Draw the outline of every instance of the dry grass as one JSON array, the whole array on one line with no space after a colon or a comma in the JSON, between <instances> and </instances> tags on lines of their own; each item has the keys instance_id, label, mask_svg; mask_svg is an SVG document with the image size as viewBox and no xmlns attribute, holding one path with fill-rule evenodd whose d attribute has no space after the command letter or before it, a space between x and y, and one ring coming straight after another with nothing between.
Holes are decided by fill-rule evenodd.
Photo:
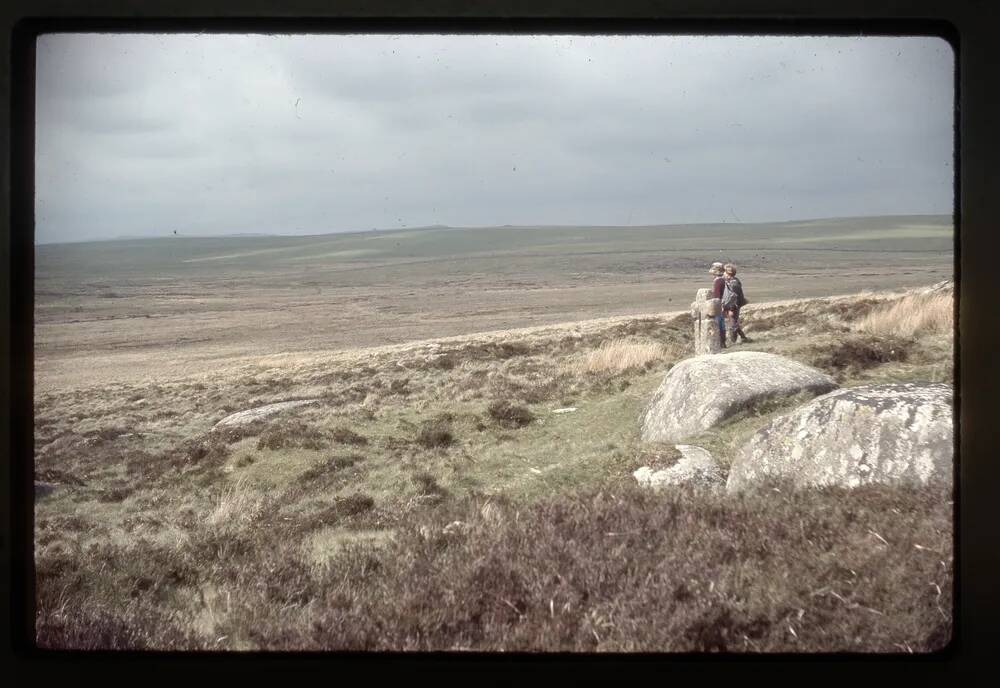
<instances>
[{"instance_id":1,"label":"dry grass","mask_svg":"<svg viewBox=\"0 0 1000 688\"><path fill-rule=\"evenodd\" d=\"M571 367L573 372L584 373L618 372L634 368L642 368L654 362L662 359L667 353L666 347L656 342L637 342L619 338L605 342Z\"/></svg>"},{"instance_id":2,"label":"dry grass","mask_svg":"<svg viewBox=\"0 0 1000 688\"><path fill-rule=\"evenodd\" d=\"M859 321L857 327L860 331L883 336L888 335L907 338L911 338L920 333L948 333L954 329L954 298L951 292L927 295L921 294L909 295L890 305L873 311Z\"/></svg>"},{"instance_id":3,"label":"dry grass","mask_svg":"<svg viewBox=\"0 0 1000 688\"><path fill-rule=\"evenodd\" d=\"M206 518L206 524L213 527L236 525L242 526L253 522L263 512L265 499L249 486L246 480L240 479L230 487L224 490L217 500L215 507Z\"/></svg>"}]
</instances>

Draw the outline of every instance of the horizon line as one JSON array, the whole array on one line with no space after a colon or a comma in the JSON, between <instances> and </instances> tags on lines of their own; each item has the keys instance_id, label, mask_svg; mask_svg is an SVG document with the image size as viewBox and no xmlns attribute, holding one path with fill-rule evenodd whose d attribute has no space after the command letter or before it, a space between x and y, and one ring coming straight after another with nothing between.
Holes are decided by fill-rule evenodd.
<instances>
[{"instance_id":1,"label":"horizon line","mask_svg":"<svg viewBox=\"0 0 1000 688\"><path fill-rule=\"evenodd\" d=\"M596 229L619 228L635 229L714 225L772 225L824 221L899 217L950 217L954 226L955 213L897 213L892 214L810 217L785 220L759 221L725 221L689 222L630 225L595 224L591 225L569 224L523 224L455 225L437 224L408 227L389 227L295 234L284 234L265 232L234 232L222 234L174 234L141 236L123 235L111 237L70 240L34 242L34 246L125 241L167 239L175 237L190 239L257 237L284 237L291 238L357 234L365 234L373 232L401 232L434 229L525 229L529 228L546 229L571 228L582 229Z\"/></svg>"}]
</instances>

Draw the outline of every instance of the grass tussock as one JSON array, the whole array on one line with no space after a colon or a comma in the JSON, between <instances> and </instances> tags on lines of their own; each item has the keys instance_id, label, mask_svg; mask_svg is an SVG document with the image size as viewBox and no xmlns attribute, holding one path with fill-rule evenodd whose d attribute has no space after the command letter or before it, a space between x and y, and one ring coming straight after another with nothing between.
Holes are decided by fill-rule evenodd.
<instances>
[{"instance_id":1,"label":"grass tussock","mask_svg":"<svg viewBox=\"0 0 1000 688\"><path fill-rule=\"evenodd\" d=\"M412 476L412 481L416 487L418 495L431 503L437 503L448 497L449 493L447 489L440 485L436 477L429 473L425 472L421 472Z\"/></svg>"},{"instance_id":2,"label":"grass tussock","mask_svg":"<svg viewBox=\"0 0 1000 688\"><path fill-rule=\"evenodd\" d=\"M455 368L459 363L458 357L451 353L447 353L433 358L429 361L429 367L441 370L450 370Z\"/></svg>"},{"instance_id":3,"label":"grass tussock","mask_svg":"<svg viewBox=\"0 0 1000 688\"><path fill-rule=\"evenodd\" d=\"M298 529L300 533L321 527L338 525L347 519L367 512L374 508L375 504L374 499L368 495L359 493L335 498L334 503L330 506L309 517L307 522Z\"/></svg>"},{"instance_id":4,"label":"grass tussock","mask_svg":"<svg viewBox=\"0 0 1000 688\"><path fill-rule=\"evenodd\" d=\"M265 501L264 497L251 487L246 480L240 479L234 484L222 491L217 500L214 508L206 518L206 524L211 527L218 527L223 526L234 527L245 526L253 522L264 511Z\"/></svg>"},{"instance_id":5,"label":"grass tussock","mask_svg":"<svg viewBox=\"0 0 1000 688\"><path fill-rule=\"evenodd\" d=\"M342 427L338 427L333 430L332 434L332 438L335 442L350 445L362 446L368 444L367 438L354 432L348 428Z\"/></svg>"},{"instance_id":6,"label":"grass tussock","mask_svg":"<svg viewBox=\"0 0 1000 688\"><path fill-rule=\"evenodd\" d=\"M182 452L188 463L193 464L221 464L229 454L229 449L224 439L213 434L201 439L189 440L182 445Z\"/></svg>"},{"instance_id":7,"label":"grass tussock","mask_svg":"<svg viewBox=\"0 0 1000 688\"><path fill-rule=\"evenodd\" d=\"M535 417L533 413L525 407L513 404L503 400L499 400L491 403L487 409L487 415L502 427L513 429L523 427L531 423Z\"/></svg>"},{"instance_id":8,"label":"grass tussock","mask_svg":"<svg viewBox=\"0 0 1000 688\"><path fill-rule=\"evenodd\" d=\"M442 416L426 421L421 424L416 440L419 445L429 449L446 447L454 443L454 438L450 416Z\"/></svg>"},{"instance_id":9,"label":"grass tussock","mask_svg":"<svg viewBox=\"0 0 1000 688\"><path fill-rule=\"evenodd\" d=\"M402 396L408 395L411 391L408 386L410 381L409 377L401 379L396 379L391 381L388 390L390 394L394 394Z\"/></svg>"},{"instance_id":10,"label":"grass tussock","mask_svg":"<svg viewBox=\"0 0 1000 688\"><path fill-rule=\"evenodd\" d=\"M334 505L338 512L347 516L355 515L366 512L374 507L374 499L366 494L357 493L346 496L337 498Z\"/></svg>"},{"instance_id":11,"label":"grass tussock","mask_svg":"<svg viewBox=\"0 0 1000 688\"><path fill-rule=\"evenodd\" d=\"M954 328L954 296L949 290L941 293L908 295L889 305L873 311L857 322L857 330L875 335L908 338L925 333L951 333Z\"/></svg>"},{"instance_id":12,"label":"grass tussock","mask_svg":"<svg viewBox=\"0 0 1000 688\"><path fill-rule=\"evenodd\" d=\"M335 456L331 458L330 465L337 470L342 470L350 467L365 460L364 456L360 454L349 454L347 455Z\"/></svg>"},{"instance_id":13,"label":"grass tussock","mask_svg":"<svg viewBox=\"0 0 1000 688\"><path fill-rule=\"evenodd\" d=\"M168 548L140 538L125 545L107 544L79 551L55 543L39 551L37 636L40 647L102 649L426 650L620 652L929 652L946 646L952 634L951 496L932 489L895 489L869 486L855 490L775 491L738 498L684 491L655 495L637 488L579 491L528 505L473 496L444 501L401 524L384 546L347 545L322 567L310 566L293 526L241 529L222 537L197 533ZM312 521L338 523L352 511L371 509L363 495L352 507L342 503Z\"/></svg>"},{"instance_id":14,"label":"grass tussock","mask_svg":"<svg viewBox=\"0 0 1000 688\"><path fill-rule=\"evenodd\" d=\"M265 430L260 436L257 443L257 449L279 450L286 447L291 448L297 447L316 450L325 448L327 444L323 435L319 430L304 423L294 421L281 424L273 425Z\"/></svg>"},{"instance_id":15,"label":"grass tussock","mask_svg":"<svg viewBox=\"0 0 1000 688\"><path fill-rule=\"evenodd\" d=\"M348 454L344 455L334 455L304 471L298 478L298 482L308 484L349 468L364 461L365 457L360 454Z\"/></svg>"},{"instance_id":16,"label":"grass tussock","mask_svg":"<svg viewBox=\"0 0 1000 688\"><path fill-rule=\"evenodd\" d=\"M590 373L618 372L635 368L643 368L663 359L667 352L666 347L656 342L638 342L625 339L615 339L602 343L596 350L589 353L573 366L574 372L585 374Z\"/></svg>"}]
</instances>

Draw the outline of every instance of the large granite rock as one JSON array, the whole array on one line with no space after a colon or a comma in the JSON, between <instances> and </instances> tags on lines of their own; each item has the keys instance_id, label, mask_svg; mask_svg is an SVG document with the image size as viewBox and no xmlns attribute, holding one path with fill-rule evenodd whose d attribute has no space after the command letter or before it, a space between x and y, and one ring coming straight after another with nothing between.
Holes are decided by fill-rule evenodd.
<instances>
[{"instance_id":1,"label":"large granite rock","mask_svg":"<svg viewBox=\"0 0 1000 688\"><path fill-rule=\"evenodd\" d=\"M229 427L235 427L245 425L260 419L266 418L277 414L284 410L297 407L316 403L318 399L308 399L306 400L298 400L279 402L256 408L238 412L230 415L217 422L212 429L219 429Z\"/></svg>"},{"instance_id":2,"label":"large granite rock","mask_svg":"<svg viewBox=\"0 0 1000 688\"><path fill-rule=\"evenodd\" d=\"M688 484L711 488L723 485L723 475L711 454L703 448L691 445L675 445L683 456L678 462L668 468L656 471L646 465L638 469L633 474L640 486L656 489Z\"/></svg>"},{"instance_id":3,"label":"large granite rock","mask_svg":"<svg viewBox=\"0 0 1000 688\"><path fill-rule=\"evenodd\" d=\"M770 397L794 394L803 391L821 394L838 387L832 378L819 370L777 355L760 352L743 351L719 355L703 355L683 360L669 371L644 412L641 424L643 441L677 442L714 426L747 405Z\"/></svg>"},{"instance_id":4,"label":"large granite rock","mask_svg":"<svg viewBox=\"0 0 1000 688\"><path fill-rule=\"evenodd\" d=\"M901 484L921 484L936 482L951 486L953 473L953 426L952 387L946 384L893 383L842 389L817 398L788 414L777 418L756 433L734 458L727 484L727 491L737 492L770 479L788 480L797 487L839 486L852 487L870 483Z\"/></svg>"}]
</instances>

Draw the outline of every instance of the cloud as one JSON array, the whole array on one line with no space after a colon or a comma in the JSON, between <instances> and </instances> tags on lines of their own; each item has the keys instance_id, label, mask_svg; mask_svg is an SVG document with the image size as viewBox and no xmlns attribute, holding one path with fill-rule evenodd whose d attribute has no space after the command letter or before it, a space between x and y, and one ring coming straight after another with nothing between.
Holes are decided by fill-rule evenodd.
<instances>
[{"instance_id":1,"label":"cloud","mask_svg":"<svg viewBox=\"0 0 1000 688\"><path fill-rule=\"evenodd\" d=\"M631 217L649 223L734 220L763 221L816 216L950 212L952 203L953 56L947 43L934 38L845 37L170 35L50 34L39 38L36 113L36 241L57 241L141 234L265 231L296 233L428 224L477 225L552 223L615 224Z\"/></svg>"}]
</instances>

